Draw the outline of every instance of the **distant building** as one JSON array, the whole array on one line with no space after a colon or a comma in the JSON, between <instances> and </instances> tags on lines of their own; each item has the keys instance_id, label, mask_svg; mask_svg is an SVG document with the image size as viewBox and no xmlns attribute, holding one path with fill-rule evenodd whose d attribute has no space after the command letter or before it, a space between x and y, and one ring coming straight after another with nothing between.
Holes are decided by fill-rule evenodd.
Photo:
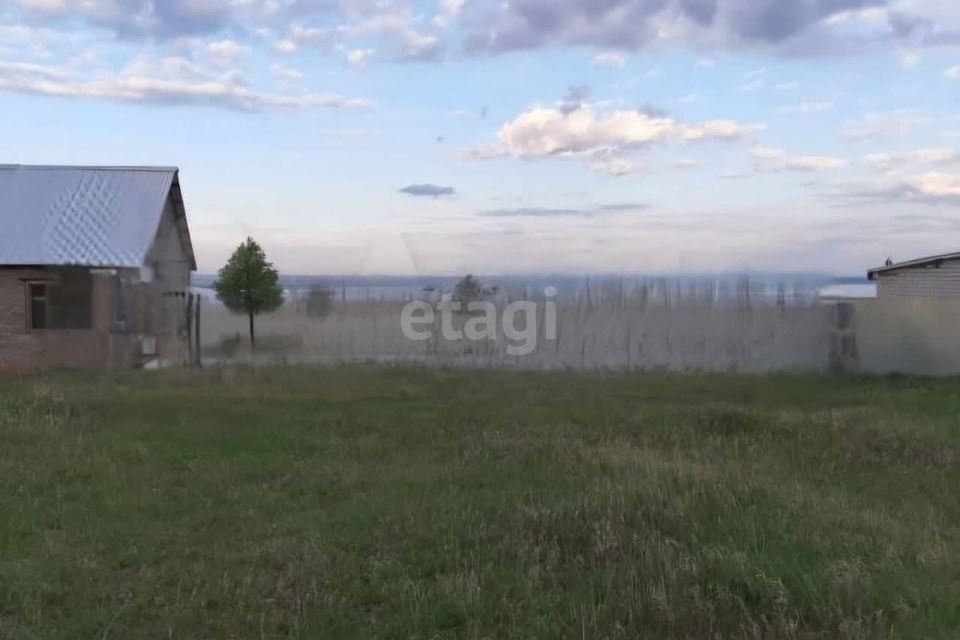
<instances>
[{"instance_id":1,"label":"distant building","mask_svg":"<svg viewBox=\"0 0 960 640\"><path fill-rule=\"evenodd\" d=\"M877 283L877 298L910 297L939 297L960 298L960 252L911 260L899 263L891 263L868 271L868 278Z\"/></svg>"},{"instance_id":2,"label":"distant building","mask_svg":"<svg viewBox=\"0 0 960 640\"><path fill-rule=\"evenodd\" d=\"M123 368L186 361L188 348L187 305L191 276L196 267L177 168L0 166L0 371L32 371L56 368Z\"/></svg>"}]
</instances>

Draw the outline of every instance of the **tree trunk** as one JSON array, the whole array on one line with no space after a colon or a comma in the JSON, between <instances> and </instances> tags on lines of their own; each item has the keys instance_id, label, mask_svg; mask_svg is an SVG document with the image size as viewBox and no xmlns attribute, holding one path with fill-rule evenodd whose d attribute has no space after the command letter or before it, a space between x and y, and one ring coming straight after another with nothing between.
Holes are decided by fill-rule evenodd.
<instances>
[{"instance_id":1,"label":"tree trunk","mask_svg":"<svg viewBox=\"0 0 960 640\"><path fill-rule=\"evenodd\" d=\"M254 319L255 315L253 311L249 311L249 331L251 347L251 351L255 349L255 336Z\"/></svg>"}]
</instances>

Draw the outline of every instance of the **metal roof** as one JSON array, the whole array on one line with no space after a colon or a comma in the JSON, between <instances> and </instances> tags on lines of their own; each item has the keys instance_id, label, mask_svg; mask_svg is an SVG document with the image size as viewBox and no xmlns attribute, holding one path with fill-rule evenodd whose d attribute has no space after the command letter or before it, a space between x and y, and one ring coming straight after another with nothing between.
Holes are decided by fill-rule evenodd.
<instances>
[{"instance_id":1,"label":"metal roof","mask_svg":"<svg viewBox=\"0 0 960 640\"><path fill-rule=\"evenodd\" d=\"M158 230L164 208L173 188L178 217L185 216L179 191L178 170L173 167L93 167L0 165L0 265L73 265L97 267L139 267L143 265ZM192 254L187 234L185 249Z\"/></svg>"},{"instance_id":2,"label":"metal roof","mask_svg":"<svg viewBox=\"0 0 960 640\"><path fill-rule=\"evenodd\" d=\"M921 258L876 268L868 271L868 279L874 280L876 276L882 273L905 268L933 265L949 260L956 260L960 259L960 252L945 254Z\"/></svg>"}]
</instances>

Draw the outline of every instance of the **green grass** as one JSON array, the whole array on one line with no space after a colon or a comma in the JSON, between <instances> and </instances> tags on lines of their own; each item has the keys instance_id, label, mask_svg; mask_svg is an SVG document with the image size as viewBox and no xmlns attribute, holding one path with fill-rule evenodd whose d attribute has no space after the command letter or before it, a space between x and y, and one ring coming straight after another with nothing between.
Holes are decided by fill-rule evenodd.
<instances>
[{"instance_id":1,"label":"green grass","mask_svg":"<svg viewBox=\"0 0 960 640\"><path fill-rule=\"evenodd\" d=\"M0 637L7 638L804 638L957 638L960 633L960 388L955 380L478 372L350 367L55 377L2 383L0 394Z\"/></svg>"}]
</instances>

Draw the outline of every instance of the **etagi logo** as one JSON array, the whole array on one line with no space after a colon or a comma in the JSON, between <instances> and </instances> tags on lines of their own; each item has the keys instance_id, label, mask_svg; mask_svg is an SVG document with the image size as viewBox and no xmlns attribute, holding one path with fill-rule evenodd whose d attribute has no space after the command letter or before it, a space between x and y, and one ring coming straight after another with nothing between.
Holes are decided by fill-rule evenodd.
<instances>
[{"instance_id":1,"label":"etagi logo","mask_svg":"<svg viewBox=\"0 0 960 640\"><path fill-rule=\"evenodd\" d=\"M457 300L444 300L435 304L424 301L413 301L405 306L401 314L401 329L404 336L411 341L426 342L436 337L438 319L440 335L444 341L457 342L465 339L473 342L498 341L501 333L509 343L506 350L508 355L521 357L531 355L536 349L539 341L542 321L543 339L556 342L557 336L556 287L547 287L544 291L544 298L542 302L518 301L507 304L501 312L494 302L484 300L465 303Z\"/></svg>"}]
</instances>

